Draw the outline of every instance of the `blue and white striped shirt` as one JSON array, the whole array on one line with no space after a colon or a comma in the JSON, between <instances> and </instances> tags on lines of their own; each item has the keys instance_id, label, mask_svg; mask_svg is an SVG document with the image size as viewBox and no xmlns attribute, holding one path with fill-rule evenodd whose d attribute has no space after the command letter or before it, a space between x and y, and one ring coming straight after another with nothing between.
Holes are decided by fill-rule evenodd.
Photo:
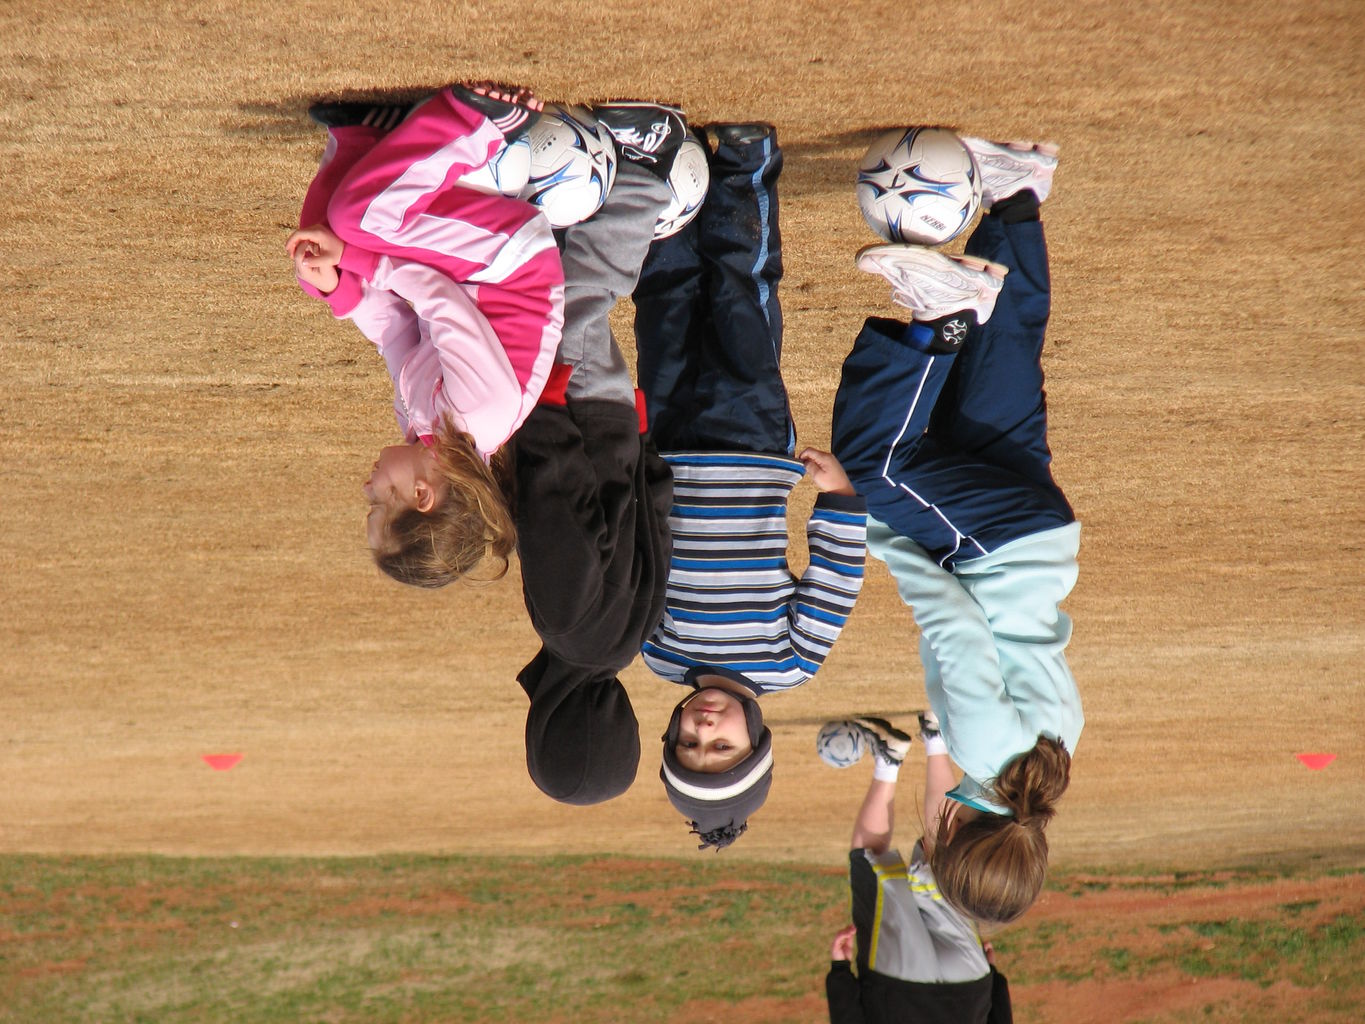
<instances>
[{"instance_id":1,"label":"blue and white striped shirt","mask_svg":"<svg viewBox=\"0 0 1365 1024\"><path fill-rule=\"evenodd\" d=\"M810 564L800 580L794 579L787 563L786 498L805 473L800 462L786 456L740 452L664 453L674 473L674 501L670 516L673 544L664 618L641 651L648 666L659 675L679 683L692 665L718 665L746 674L764 692L795 688L817 672L845 624L862 586L866 548L866 510L862 498L821 493L807 527Z\"/></svg>"}]
</instances>

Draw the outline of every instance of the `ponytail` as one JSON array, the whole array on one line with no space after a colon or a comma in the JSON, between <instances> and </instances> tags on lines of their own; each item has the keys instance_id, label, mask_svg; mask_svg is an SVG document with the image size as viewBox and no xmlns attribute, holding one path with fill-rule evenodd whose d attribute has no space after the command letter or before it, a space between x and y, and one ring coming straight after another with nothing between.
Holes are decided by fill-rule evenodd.
<instances>
[{"instance_id":1,"label":"ponytail","mask_svg":"<svg viewBox=\"0 0 1365 1024\"><path fill-rule=\"evenodd\" d=\"M1055 815L1055 806L1069 785L1070 756L1058 740L1040 736L1034 748L1007 763L994 781L993 788L1000 802L1009 807L1017 824L1026 827L1036 826L1041 831Z\"/></svg>"}]
</instances>

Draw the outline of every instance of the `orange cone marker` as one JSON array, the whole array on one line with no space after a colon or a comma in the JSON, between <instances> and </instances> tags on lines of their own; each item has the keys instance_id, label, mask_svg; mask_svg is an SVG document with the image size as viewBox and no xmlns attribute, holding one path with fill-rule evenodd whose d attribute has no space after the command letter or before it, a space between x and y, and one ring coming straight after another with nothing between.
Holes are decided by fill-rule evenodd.
<instances>
[{"instance_id":1,"label":"orange cone marker","mask_svg":"<svg viewBox=\"0 0 1365 1024\"><path fill-rule=\"evenodd\" d=\"M1315 771L1321 770L1335 760L1336 755L1329 753L1302 753L1294 755L1305 767Z\"/></svg>"},{"instance_id":2,"label":"orange cone marker","mask_svg":"<svg viewBox=\"0 0 1365 1024\"><path fill-rule=\"evenodd\" d=\"M239 753L233 754L210 754L202 755L202 760L211 768L216 771L228 771L242 761L243 755Z\"/></svg>"}]
</instances>

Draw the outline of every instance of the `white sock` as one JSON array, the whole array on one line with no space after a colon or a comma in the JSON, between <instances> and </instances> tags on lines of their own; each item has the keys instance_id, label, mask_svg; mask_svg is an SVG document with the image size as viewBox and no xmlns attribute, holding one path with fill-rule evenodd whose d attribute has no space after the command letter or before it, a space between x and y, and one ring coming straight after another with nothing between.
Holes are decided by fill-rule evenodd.
<instances>
[{"instance_id":1,"label":"white sock","mask_svg":"<svg viewBox=\"0 0 1365 1024\"><path fill-rule=\"evenodd\" d=\"M879 756L874 756L874 763L873 778L878 781L897 782L900 768L899 764L885 760Z\"/></svg>"},{"instance_id":2,"label":"white sock","mask_svg":"<svg viewBox=\"0 0 1365 1024\"><path fill-rule=\"evenodd\" d=\"M948 749L942 735L928 737L922 737L922 742L927 756L940 755L944 755L948 754Z\"/></svg>"}]
</instances>

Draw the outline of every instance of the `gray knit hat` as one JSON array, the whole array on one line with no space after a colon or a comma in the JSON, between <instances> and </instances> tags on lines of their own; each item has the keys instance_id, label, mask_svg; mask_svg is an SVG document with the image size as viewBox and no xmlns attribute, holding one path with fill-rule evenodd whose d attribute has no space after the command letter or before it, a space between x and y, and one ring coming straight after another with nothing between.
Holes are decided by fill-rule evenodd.
<instances>
[{"instance_id":1,"label":"gray knit hat","mask_svg":"<svg viewBox=\"0 0 1365 1024\"><path fill-rule=\"evenodd\" d=\"M698 666L689 670L683 681L695 691L702 688L697 680L704 675L720 676L738 684L750 695L736 694L744 709L752 750L744 759L725 771L714 773L697 772L682 766L675 753L680 733L682 708L694 694L690 693L675 707L663 740L663 761L660 773L671 804L689 821L692 832L702 840L699 849L710 847L719 849L732 844L747 828L747 818L764 804L771 785L773 759L770 730L765 726L756 697L759 691L753 682L738 672L711 666Z\"/></svg>"}]
</instances>

